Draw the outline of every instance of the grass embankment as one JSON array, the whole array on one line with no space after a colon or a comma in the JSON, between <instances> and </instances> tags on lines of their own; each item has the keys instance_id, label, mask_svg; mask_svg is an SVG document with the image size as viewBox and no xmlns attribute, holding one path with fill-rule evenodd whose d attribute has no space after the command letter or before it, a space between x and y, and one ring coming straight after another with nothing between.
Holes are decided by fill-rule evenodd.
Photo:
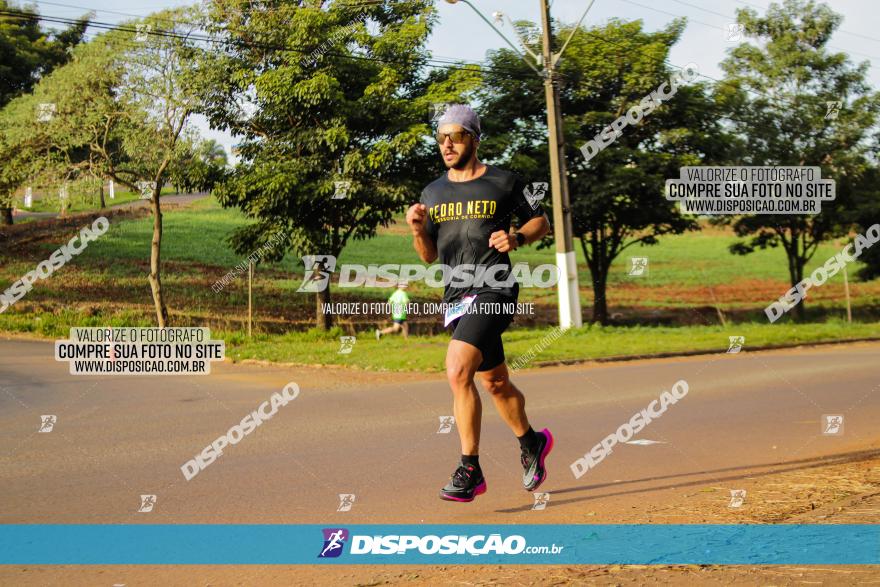
<instances>
[{"instance_id":1,"label":"grass embankment","mask_svg":"<svg viewBox=\"0 0 880 587\"><path fill-rule=\"evenodd\" d=\"M582 359L699 350L726 350L729 335L744 335L748 347L880 336L877 309L880 305L880 280L851 284L855 323L849 325L839 319L844 315L842 273L810 292L807 304L812 323L793 324L788 317L769 325L761 309L788 289L784 252L775 248L744 257L731 255L727 247L738 239L728 231L709 227L702 232L663 238L659 245L630 250L612 266L608 290L610 313L620 322L658 323L664 315L682 326L587 327L566 333L536 357L535 361ZM296 293L303 272L300 260L290 255L278 263L261 264L256 270L254 292L257 335L247 342L241 330L247 307L247 275L243 273L217 294L210 287L244 259L225 244L230 232L248 221L236 210L225 210L209 197L185 208L170 210L164 215L163 284L174 324L208 324L228 341L227 354L236 359L255 358L309 364L345 364L374 369L439 370L448 337L444 335L374 340L371 329L386 320L385 316L342 317L347 333L356 332L358 339L352 354L338 354L341 332L288 332L314 320L314 295ZM49 279L37 282L25 298L0 315L0 330L27 332L54 337L66 335L71 325L153 326L152 303L147 279L152 219L145 217L113 222L109 231ZM416 260L407 231L397 223L371 240L351 242L338 262L363 264L411 263ZM0 253L0 288L4 289L35 266L72 235L60 234L50 242L42 242ZM550 332L549 328L526 329L519 327L504 335L509 360L526 352ZM392 290L379 288L340 289L332 287L334 301L384 301ZM552 324L556 295L553 289L522 288L520 301L534 302ZM529 248L513 253L514 262L526 261L530 266L554 262L554 251ZM408 293L414 302L439 302L440 291L415 282ZM582 257L579 262L582 304L588 317L593 296ZM649 257L648 276L628 277L629 256ZM808 266L808 272L839 250L835 244L825 243ZM726 314L727 324L722 328L713 309L717 306ZM266 334L274 330L288 334ZM850 266L851 277L858 267Z\"/></svg>"}]
</instances>

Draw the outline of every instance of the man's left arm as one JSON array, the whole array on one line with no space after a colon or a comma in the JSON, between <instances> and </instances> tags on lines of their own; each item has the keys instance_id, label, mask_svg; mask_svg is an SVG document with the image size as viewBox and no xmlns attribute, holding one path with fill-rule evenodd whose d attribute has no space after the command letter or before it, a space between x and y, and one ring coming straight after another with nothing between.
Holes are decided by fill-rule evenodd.
<instances>
[{"instance_id":1,"label":"man's left arm","mask_svg":"<svg viewBox=\"0 0 880 587\"><path fill-rule=\"evenodd\" d=\"M496 231L490 235L489 244L500 252L506 252L542 239L552 229L548 218L542 207L541 202L545 196L546 184L534 183L529 187L521 177L516 176L510 194L512 200L511 204L510 215L516 218L520 227L516 232Z\"/></svg>"},{"instance_id":2,"label":"man's left arm","mask_svg":"<svg viewBox=\"0 0 880 587\"><path fill-rule=\"evenodd\" d=\"M507 252L532 243L541 239L550 232L550 224L546 214L531 219L520 227L515 233L510 233L503 231L497 231L490 236L489 242L489 246L495 248L500 252ZM517 234L523 235L518 239Z\"/></svg>"}]
</instances>

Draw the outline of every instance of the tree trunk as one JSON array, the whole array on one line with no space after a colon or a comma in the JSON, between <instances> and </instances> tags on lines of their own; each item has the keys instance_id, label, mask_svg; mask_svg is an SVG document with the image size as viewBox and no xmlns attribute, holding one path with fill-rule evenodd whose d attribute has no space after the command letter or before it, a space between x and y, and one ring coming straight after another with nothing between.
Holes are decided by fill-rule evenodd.
<instances>
[{"instance_id":1,"label":"tree trunk","mask_svg":"<svg viewBox=\"0 0 880 587\"><path fill-rule=\"evenodd\" d=\"M608 322L608 312L606 296L607 284L607 275L595 275L592 282L594 295L593 316L592 320L605 326ZM601 269L596 273L602 273Z\"/></svg>"},{"instance_id":2,"label":"tree trunk","mask_svg":"<svg viewBox=\"0 0 880 587\"><path fill-rule=\"evenodd\" d=\"M606 297L607 281L607 270L603 269L603 265L599 260L599 251L594 250L592 256L588 254L586 242L586 235L581 235L580 241L584 258L588 260L587 264L591 275L593 290L593 303L592 322L597 322L603 325L607 324L608 318L608 313Z\"/></svg>"},{"instance_id":3,"label":"tree trunk","mask_svg":"<svg viewBox=\"0 0 880 587\"><path fill-rule=\"evenodd\" d=\"M2 225L13 225L13 214L12 216L13 209L10 207L0 207L0 218L2 218Z\"/></svg>"},{"instance_id":4,"label":"tree trunk","mask_svg":"<svg viewBox=\"0 0 880 587\"><path fill-rule=\"evenodd\" d=\"M799 243L801 235L796 228L790 227L790 239L786 240L783 233L780 232L787 258L791 287L794 288L802 281L804 268L806 261L801 253ZM805 318L805 298L800 300L793 310L792 319L801 323Z\"/></svg>"},{"instance_id":5,"label":"tree trunk","mask_svg":"<svg viewBox=\"0 0 880 587\"><path fill-rule=\"evenodd\" d=\"M100 204L100 208L101 210L105 209L106 205L104 195L104 188L103 181L100 186L99 192Z\"/></svg>"},{"instance_id":6,"label":"tree trunk","mask_svg":"<svg viewBox=\"0 0 880 587\"><path fill-rule=\"evenodd\" d=\"M332 325L332 312L324 312L323 309L322 304L330 304L331 297L330 292L330 284L329 279L326 288L316 293L316 317L318 329L329 330Z\"/></svg>"},{"instance_id":7,"label":"tree trunk","mask_svg":"<svg viewBox=\"0 0 880 587\"><path fill-rule=\"evenodd\" d=\"M161 273L160 269L161 259L162 217L159 198L162 182L157 180L156 188L151 201L151 207L153 218L153 235L151 245L150 268L149 281L151 288L157 316L157 323L160 328L166 328L168 320L168 315L163 296L161 285Z\"/></svg>"},{"instance_id":8,"label":"tree trunk","mask_svg":"<svg viewBox=\"0 0 880 587\"><path fill-rule=\"evenodd\" d=\"M789 260L791 286L794 287L803 280L803 272L805 263L801 261L800 257L796 257ZM805 309L806 296L794 307L794 319L799 322L803 322L806 318Z\"/></svg>"}]
</instances>

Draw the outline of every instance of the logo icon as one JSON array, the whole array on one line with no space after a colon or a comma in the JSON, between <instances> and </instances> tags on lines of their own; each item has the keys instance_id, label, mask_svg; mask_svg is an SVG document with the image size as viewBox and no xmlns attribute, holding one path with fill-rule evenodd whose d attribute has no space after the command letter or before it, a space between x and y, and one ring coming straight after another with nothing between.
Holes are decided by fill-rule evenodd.
<instances>
[{"instance_id":1,"label":"logo icon","mask_svg":"<svg viewBox=\"0 0 880 587\"><path fill-rule=\"evenodd\" d=\"M822 435L842 435L844 426L844 415L822 415Z\"/></svg>"},{"instance_id":2,"label":"logo icon","mask_svg":"<svg viewBox=\"0 0 880 587\"><path fill-rule=\"evenodd\" d=\"M429 119L431 124L436 124L446 111L452 104L443 102L444 103L432 103L428 105L428 113Z\"/></svg>"},{"instance_id":3,"label":"logo icon","mask_svg":"<svg viewBox=\"0 0 880 587\"><path fill-rule=\"evenodd\" d=\"M340 341L341 345L338 354L350 354L356 341L356 336L341 336Z\"/></svg>"},{"instance_id":4,"label":"logo icon","mask_svg":"<svg viewBox=\"0 0 880 587\"><path fill-rule=\"evenodd\" d=\"M351 185L351 181L335 181L334 184L335 190L334 194L331 199L343 199L348 198L348 193Z\"/></svg>"},{"instance_id":5,"label":"logo icon","mask_svg":"<svg viewBox=\"0 0 880 587\"><path fill-rule=\"evenodd\" d=\"M296 292L316 293L326 289L328 285L331 273L335 270L336 262L335 256L329 255L310 255L302 257L305 268L305 276L303 282Z\"/></svg>"},{"instance_id":6,"label":"logo icon","mask_svg":"<svg viewBox=\"0 0 880 587\"><path fill-rule=\"evenodd\" d=\"M340 503L337 509L337 512L346 512L351 510L353 505L356 498L355 494L339 494Z\"/></svg>"},{"instance_id":7,"label":"logo icon","mask_svg":"<svg viewBox=\"0 0 880 587\"><path fill-rule=\"evenodd\" d=\"M648 271L648 257L630 257L631 266L628 273L629 276L634 276L638 277L647 275Z\"/></svg>"},{"instance_id":8,"label":"logo icon","mask_svg":"<svg viewBox=\"0 0 880 587\"><path fill-rule=\"evenodd\" d=\"M38 122L50 122L53 118L56 111L56 105L53 103L39 103L38 106L37 118Z\"/></svg>"},{"instance_id":9,"label":"logo icon","mask_svg":"<svg viewBox=\"0 0 880 587\"><path fill-rule=\"evenodd\" d=\"M57 422L57 417L54 415L41 415L41 424L38 430L39 433L48 433L52 431L56 422Z\"/></svg>"},{"instance_id":10,"label":"logo icon","mask_svg":"<svg viewBox=\"0 0 880 587\"><path fill-rule=\"evenodd\" d=\"M729 347L726 353L732 354L739 353L743 346L745 342L745 336L729 336Z\"/></svg>"},{"instance_id":11,"label":"logo icon","mask_svg":"<svg viewBox=\"0 0 880 587\"><path fill-rule=\"evenodd\" d=\"M136 28L135 41L140 42L146 41L149 35L152 30L152 24L136 24Z\"/></svg>"},{"instance_id":12,"label":"logo icon","mask_svg":"<svg viewBox=\"0 0 880 587\"><path fill-rule=\"evenodd\" d=\"M141 495L141 504L137 512L147 513L151 512L156 504L157 495Z\"/></svg>"},{"instance_id":13,"label":"logo icon","mask_svg":"<svg viewBox=\"0 0 880 587\"><path fill-rule=\"evenodd\" d=\"M729 23L727 29L727 41L732 42L737 42L741 40L745 32L745 25L741 24L733 23Z\"/></svg>"},{"instance_id":14,"label":"logo icon","mask_svg":"<svg viewBox=\"0 0 880 587\"><path fill-rule=\"evenodd\" d=\"M317 558L338 558L343 551L344 544L349 536L348 530L343 528L326 528L322 530L324 536L323 547Z\"/></svg>"},{"instance_id":15,"label":"logo icon","mask_svg":"<svg viewBox=\"0 0 880 587\"><path fill-rule=\"evenodd\" d=\"M156 182L140 181L136 183L141 193L140 199L152 199L154 193L156 189Z\"/></svg>"},{"instance_id":16,"label":"logo icon","mask_svg":"<svg viewBox=\"0 0 880 587\"><path fill-rule=\"evenodd\" d=\"M839 101L827 101L826 103L827 111L824 119L837 120L842 103L842 102L838 100Z\"/></svg>"},{"instance_id":17,"label":"logo icon","mask_svg":"<svg viewBox=\"0 0 880 587\"><path fill-rule=\"evenodd\" d=\"M731 490L730 493L731 495L730 502L728 507L733 508L738 508L742 506L744 502L746 495L746 490L737 489L739 490Z\"/></svg>"},{"instance_id":18,"label":"logo icon","mask_svg":"<svg viewBox=\"0 0 880 587\"><path fill-rule=\"evenodd\" d=\"M523 191L524 196L532 208L536 210L539 205L539 202L544 199L548 188L548 183L544 182L533 182L530 186L526 186Z\"/></svg>"},{"instance_id":19,"label":"logo icon","mask_svg":"<svg viewBox=\"0 0 880 587\"><path fill-rule=\"evenodd\" d=\"M550 493L534 493L534 503L531 509L534 510L544 510L550 500Z\"/></svg>"},{"instance_id":20,"label":"logo icon","mask_svg":"<svg viewBox=\"0 0 880 587\"><path fill-rule=\"evenodd\" d=\"M440 425L437 431L437 434L446 434L450 432L455 423L455 419L454 416L439 416Z\"/></svg>"}]
</instances>

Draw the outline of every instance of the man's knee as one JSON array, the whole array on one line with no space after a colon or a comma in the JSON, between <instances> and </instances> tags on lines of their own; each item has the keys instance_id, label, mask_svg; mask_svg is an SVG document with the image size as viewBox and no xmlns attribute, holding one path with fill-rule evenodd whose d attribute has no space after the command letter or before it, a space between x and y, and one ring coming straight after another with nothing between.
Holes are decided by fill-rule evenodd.
<instances>
[{"instance_id":1,"label":"man's knee","mask_svg":"<svg viewBox=\"0 0 880 587\"><path fill-rule=\"evenodd\" d=\"M450 385L454 388L463 387L467 385L473 380L474 370L464 361L455 359L447 358L446 367L447 379Z\"/></svg>"},{"instance_id":2,"label":"man's knee","mask_svg":"<svg viewBox=\"0 0 880 587\"><path fill-rule=\"evenodd\" d=\"M510 378L505 374L502 375L493 375L485 377L482 380L483 385L488 393L494 395L504 395L508 394L511 388Z\"/></svg>"},{"instance_id":3,"label":"man's knee","mask_svg":"<svg viewBox=\"0 0 880 587\"><path fill-rule=\"evenodd\" d=\"M470 347L460 344L453 340L447 352L446 359L446 365L447 379L450 385L454 388L459 388L472 384L475 372L479 365L480 359L479 354L475 354Z\"/></svg>"}]
</instances>

